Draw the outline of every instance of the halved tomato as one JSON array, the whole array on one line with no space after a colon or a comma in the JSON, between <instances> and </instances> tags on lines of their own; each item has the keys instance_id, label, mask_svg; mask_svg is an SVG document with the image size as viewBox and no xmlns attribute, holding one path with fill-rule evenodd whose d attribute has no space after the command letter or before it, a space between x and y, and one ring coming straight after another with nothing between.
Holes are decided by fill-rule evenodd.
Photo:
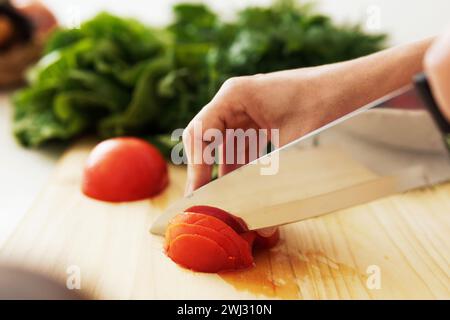
<instances>
[{"instance_id":1,"label":"halved tomato","mask_svg":"<svg viewBox=\"0 0 450 320\"><path fill-rule=\"evenodd\" d=\"M144 140L130 137L120 137L106 140L97 145L90 154L86 163L84 171L82 190L87 196L100 200L114 202L119 202L140 200L152 197L162 191L168 183L168 171L166 162L158 149Z\"/></svg>"}]
</instances>

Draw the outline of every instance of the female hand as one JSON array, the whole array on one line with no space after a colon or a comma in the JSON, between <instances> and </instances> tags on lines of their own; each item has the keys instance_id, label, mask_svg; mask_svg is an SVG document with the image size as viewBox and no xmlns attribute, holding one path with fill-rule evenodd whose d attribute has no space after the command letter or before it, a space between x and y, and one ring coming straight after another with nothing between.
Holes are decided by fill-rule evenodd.
<instances>
[{"instance_id":1,"label":"female hand","mask_svg":"<svg viewBox=\"0 0 450 320\"><path fill-rule=\"evenodd\" d=\"M207 129L219 129L225 142L231 138L224 132L229 129L269 129L279 129L279 145L283 145L325 123L332 119L334 115L322 106L327 94L331 94L330 89L321 94L318 82L314 73L307 69L286 71L274 73L232 78L225 82L211 102L203 108L199 114L193 119L184 132L183 140L188 161L188 183L186 191L188 193L210 181L211 177L211 165L206 163L202 158L195 158L196 151L198 156L204 156L200 153L212 141L204 136ZM252 160L248 154L242 164L237 164L237 155L234 155L233 163L219 164L219 177ZM226 158L225 145L220 149L222 158ZM195 141L201 141L202 149L195 148ZM240 152L233 148L226 151ZM248 153L239 149L244 153Z\"/></svg>"},{"instance_id":2,"label":"female hand","mask_svg":"<svg viewBox=\"0 0 450 320\"><path fill-rule=\"evenodd\" d=\"M184 148L188 161L188 178L186 194L211 181L211 164L202 161L202 154L194 146L201 145L203 150L212 141L203 134L207 129L218 129L224 137L226 129L279 129L279 147L357 108L410 82L413 75L422 71L423 56L433 39L427 39L422 41L389 49L372 55L345 62L322 66L233 78L226 81L211 102L207 104L185 129L183 136ZM219 164L219 177L235 169L242 164ZM201 130L194 130L197 123L201 124ZM245 157L246 162L254 160L250 157Z\"/></svg>"}]
</instances>

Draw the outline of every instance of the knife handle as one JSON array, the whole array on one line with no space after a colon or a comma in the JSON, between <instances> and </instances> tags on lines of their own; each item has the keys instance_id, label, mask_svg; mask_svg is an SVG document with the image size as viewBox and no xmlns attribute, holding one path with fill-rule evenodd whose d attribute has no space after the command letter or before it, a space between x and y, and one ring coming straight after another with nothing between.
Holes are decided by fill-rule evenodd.
<instances>
[{"instance_id":1,"label":"knife handle","mask_svg":"<svg viewBox=\"0 0 450 320\"><path fill-rule=\"evenodd\" d=\"M416 90L427 108L438 127L443 134L444 142L448 150L450 151L450 123L446 119L439 108L433 96L427 77L425 73L421 73L414 76L413 80Z\"/></svg>"}]
</instances>

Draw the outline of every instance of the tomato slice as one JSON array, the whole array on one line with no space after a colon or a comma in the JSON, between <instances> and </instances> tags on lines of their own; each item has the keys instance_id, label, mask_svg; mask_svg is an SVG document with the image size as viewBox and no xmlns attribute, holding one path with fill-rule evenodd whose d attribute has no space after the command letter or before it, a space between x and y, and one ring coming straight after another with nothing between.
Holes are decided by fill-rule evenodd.
<instances>
[{"instance_id":1,"label":"tomato slice","mask_svg":"<svg viewBox=\"0 0 450 320\"><path fill-rule=\"evenodd\" d=\"M180 224L187 224L204 227L215 230L232 242L238 249L239 253L236 257L236 268L245 268L251 266L253 263L253 259L251 251L252 249L251 245L246 241L230 227L222 221L214 217L203 214L187 212L179 215L174 218L169 225L168 230L173 226ZM166 244L168 237L170 242L171 233L166 232Z\"/></svg>"},{"instance_id":2,"label":"tomato slice","mask_svg":"<svg viewBox=\"0 0 450 320\"><path fill-rule=\"evenodd\" d=\"M256 232L250 231L240 234L240 235L248 244L250 248L253 248L254 242L256 238L257 234Z\"/></svg>"},{"instance_id":3,"label":"tomato slice","mask_svg":"<svg viewBox=\"0 0 450 320\"><path fill-rule=\"evenodd\" d=\"M232 270L234 267L234 262L229 257L225 250L214 241L207 237L196 234L183 234L171 241L169 251L167 251L169 257L177 263L184 267L201 272L217 272L225 270Z\"/></svg>"},{"instance_id":4,"label":"tomato slice","mask_svg":"<svg viewBox=\"0 0 450 320\"><path fill-rule=\"evenodd\" d=\"M231 228L220 220L213 217L205 216L205 218L199 220L194 224L199 225L208 226L212 228L217 230L226 236L237 245L240 251L240 254L238 258L238 266L241 268L245 268L250 266L253 264L252 247L251 245Z\"/></svg>"},{"instance_id":5,"label":"tomato slice","mask_svg":"<svg viewBox=\"0 0 450 320\"><path fill-rule=\"evenodd\" d=\"M219 246L223 248L228 255L229 259L233 261L233 268L240 267L236 265L236 261L238 260L240 253L239 249L236 244L227 237L219 232L213 229L203 226L184 223L176 223L178 224L173 224L167 229L166 244L166 250L170 250L170 246L171 242L179 236L183 234L194 234L203 236L208 238L216 242Z\"/></svg>"},{"instance_id":6,"label":"tomato slice","mask_svg":"<svg viewBox=\"0 0 450 320\"><path fill-rule=\"evenodd\" d=\"M278 230L266 238L254 231L249 231L242 220L220 209L207 206L195 206L186 210L186 212L178 215L172 219L166 232L165 248L168 255L174 262L196 271L207 272L216 272L251 267L253 264L252 247L271 248L279 241L279 234ZM200 258L202 254L207 255ZM195 246L205 246L204 248Z\"/></svg>"},{"instance_id":7,"label":"tomato slice","mask_svg":"<svg viewBox=\"0 0 450 320\"><path fill-rule=\"evenodd\" d=\"M208 215L213 216L223 221L241 235L246 234L246 239L251 240L250 244L251 248L254 245L260 248L271 248L275 246L278 242L280 237L279 229L269 236L264 236L254 231L249 231L245 223L242 219L231 214L221 209L215 207L200 205L191 207L185 210L185 212L191 212L202 213ZM251 233L254 233L254 236L250 236Z\"/></svg>"},{"instance_id":8,"label":"tomato slice","mask_svg":"<svg viewBox=\"0 0 450 320\"><path fill-rule=\"evenodd\" d=\"M157 148L141 139L128 137L120 137L106 140L97 145L90 154L86 163L84 171L82 190L85 195L102 201L119 202L141 200L154 196L163 190L168 183L168 172L167 165L163 157Z\"/></svg>"},{"instance_id":9,"label":"tomato slice","mask_svg":"<svg viewBox=\"0 0 450 320\"><path fill-rule=\"evenodd\" d=\"M202 205L193 206L185 210L185 212L190 212L206 214L217 218L221 220L236 231L238 233L242 233L248 231L248 229L245 223L242 219L235 216L221 209L215 207Z\"/></svg>"}]
</instances>

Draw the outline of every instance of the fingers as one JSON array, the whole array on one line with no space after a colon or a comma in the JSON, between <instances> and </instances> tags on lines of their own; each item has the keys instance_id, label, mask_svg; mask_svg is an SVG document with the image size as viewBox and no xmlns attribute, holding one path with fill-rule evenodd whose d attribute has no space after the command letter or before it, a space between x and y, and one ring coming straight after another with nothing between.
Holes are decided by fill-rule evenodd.
<instances>
[{"instance_id":1,"label":"fingers","mask_svg":"<svg viewBox=\"0 0 450 320\"><path fill-rule=\"evenodd\" d=\"M426 54L424 64L426 72L432 88L433 94L439 106L446 117L450 122L450 30L445 34L439 38L438 38Z\"/></svg>"},{"instance_id":2,"label":"fingers","mask_svg":"<svg viewBox=\"0 0 450 320\"><path fill-rule=\"evenodd\" d=\"M246 126L247 130L239 132L226 130L224 142L220 151L219 177L229 173L248 163L253 161L262 156L269 140L266 130L259 129L255 123L247 123Z\"/></svg>"},{"instance_id":3,"label":"fingers","mask_svg":"<svg viewBox=\"0 0 450 320\"><path fill-rule=\"evenodd\" d=\"M266 238L271 236L277 231L277 227L268 227L270 228L265 228L256 230L257 233L261 236Z\"/></svg>"},{"instance_id":4,"label":"fingers","mask_svg":"<svg viewBox=\"0 0 450 320\"><path fill-rule=\"evenodd\" d=\"M197 189L206 184L211 180L212 166L207 164L194 164L189 161L187 169L187 183L185 189L185 195L192 193L196 189Z\"/></svg>"},{"instance_id":5,"label":"fingers","mask_svg":"<svg viewBox=\"0 0 450 320\"><path fill-rule=\"evenodd\" d=\"M238 163L236 155L237 155L237 147L235 143L230 139L233 139L233 135L229 132L226 132L224 140L222 146L220 150L219 177L221 177L238 168L243 165Z\"/></svg>"},{"instance_id":6,"label":"fingers","mask_svg":"<svg viewBox=\"0 0 450 320\"><path fill-rule=\"evenodd\" d=\"M250 128L249 120L248 116L243 109L242 101L246 100L244 93L248 93L247 86L249 80L245 77L227 79L210 103L202 109L186 128L183 134L183 143L188 162L188 179L185 192L188 194L207 183L211 180L211 176L212 166L215 162L215 156L214 151L220 150L225 138L226 128ZM235 169L243 164L238 161L235 165L219 168L220 175ZM208 155L214 154L213 158ZM239 150L235 153L239 154Z\"/></svg>"},{"instance_id":7,"label":"fingers","mask_svg":"<svg viewBox=\"0 0 450 320\"><path fill-rule=\"evenodd\" d=\"M219 107L212 102L203 108L201 112L195 117L183 132L183 143L185 152L188 162L187 169L188 173L185 194L191 193L196 189L208 183L211 179L212 166L215 160L208 156L214 153L209 150L211 142L222 144L221 141L214 141L214 135L208 134L204 134L210 129L209 133L214 132L220 133L221 137L224 130L224 123L220 120Z\"/></svg>"}]
</instances>

